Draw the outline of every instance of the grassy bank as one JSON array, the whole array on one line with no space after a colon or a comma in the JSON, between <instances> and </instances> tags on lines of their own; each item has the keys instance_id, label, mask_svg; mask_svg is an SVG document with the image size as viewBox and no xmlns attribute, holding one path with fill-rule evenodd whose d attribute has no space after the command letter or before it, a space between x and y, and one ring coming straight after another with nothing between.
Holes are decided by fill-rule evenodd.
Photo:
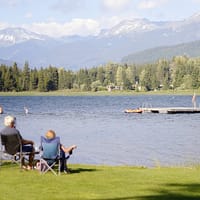
<instances>
[{"instance_id":1,"label":"grassy bank","mask_svg":"<svg viewBox=\"0 0 200 200\"><path fill-rule=\"evenodd\" d=\"M121 167L98 166L82 165L69 165L73 172L70 174L61 174L61 176L55 176L51 173L40 175L38 171L21 171L18 166L14 167L8 166L2 166L0 169L0 200L7 200L13 199L18 200L34 200L38 199L47 200L103 200L130 200L134 199L139 200L189 200L193 199L195 200L200 199L200 168L196 167L188 168L144 168L127 166Z\"/></svg>"},{"instance_id":2,"label":"grassy bank","mask_svg":"<svg viewBox=\"0 0 200 200\"><path fill-rule=\"evenodd\" d=\"M195 90L180 90L172 91L174 90L160 91L154 91L144 92L126 91L114 91L110 92L106 91L92 92L74 91L70 90L57 90L59 91L43 92L34 91L28 92L0 92L0 96L113 96L132 95L193 95L194 91ZM200 94L200 91L196 90L195 92L197 95Z\"/></svg>"}]
</instances>

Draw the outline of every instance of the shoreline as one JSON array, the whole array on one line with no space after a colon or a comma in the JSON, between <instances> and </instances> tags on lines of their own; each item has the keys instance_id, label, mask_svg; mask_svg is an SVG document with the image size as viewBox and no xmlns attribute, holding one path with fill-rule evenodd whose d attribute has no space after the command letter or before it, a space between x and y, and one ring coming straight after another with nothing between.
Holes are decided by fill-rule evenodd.
<instances>
[{"instance_id":1,"label":"shoreline","mask_svg":"<svg viewBox=\"0 0 200 200\"><path fill-rule=\"evenodd\" d=\"M144 92L126 91L114 91L110 92L106 91L93 92L89 91L83 92L85 91L79 91L61 90L57 90L59 91L41 92L36 91L18 92L0 92L0 96L129 96L148 95L193 95L195 91L196 95L200 95L200 91L188 90L179 90L173 91L169 90L165 91L154 91Z\"/></svg>"}]
</instances>

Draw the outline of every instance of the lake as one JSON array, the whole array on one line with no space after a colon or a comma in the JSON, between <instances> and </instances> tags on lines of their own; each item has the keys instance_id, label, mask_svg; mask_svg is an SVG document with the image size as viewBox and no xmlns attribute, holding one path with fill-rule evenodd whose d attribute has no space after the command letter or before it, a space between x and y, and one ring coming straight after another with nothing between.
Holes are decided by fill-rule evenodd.
<instances>
[{"instance_id":1,"label":"lake","mask_svg":"<svg viewBox=\"0 0 200 200\"><path fill-rule=\"evenodd\" d=\"M17 126L24 138L34 140L36 145L39 146L40 140L40 136L45 134L48 129L53 129L61 138L62 144L66 146L76 144L78 147L70 159L70 163L109 165L132 165L152 167L156 165L169 166L196 164L200 162L200 114L167 114L145 113L139 114L129 113L124 113L124 110L130 108L136 108L146 104L156 107L167 107L192 106L192 96L170 95L139 95L137 96L45 96L32 96L0 97L0 104L4 109L4 114L0 115L0 127L3 128L3 120L6 115L13 115L17 117ZM29 113L25 115L24 107L29 108Z\"/></svg>"}]
</instances>

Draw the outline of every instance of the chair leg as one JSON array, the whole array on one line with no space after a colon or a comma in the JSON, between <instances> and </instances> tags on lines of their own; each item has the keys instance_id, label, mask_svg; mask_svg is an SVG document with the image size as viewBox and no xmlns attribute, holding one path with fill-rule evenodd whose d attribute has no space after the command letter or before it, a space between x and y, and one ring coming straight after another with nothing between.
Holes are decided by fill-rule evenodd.
<instances>
[{"instance_id":1,"label":"chair leg","mask_svg":"<svg viewBox=\"0 0 200 200\"><path fill-rule=\"evenodd\" d=\"M55 162L50 165L47 163L47 161L41 159L40 162L40 174L44 174L48 172L49 171L51 171L54 175L58 176L56 175L60 175L60 163L58 163L58 170L57 174L56 172L53 168L56 164L56 162Z\"/></svg>"},{"instance_id":2,"label":"chair leg","mask_svg":"<svg viewBox=\"0 0 200 200\"><path fill-rule=\"evenodd\" d=\"M59 158L58 163L58 175L60 175L60 170L61 162Z\"/></svg>"}]
</instances>

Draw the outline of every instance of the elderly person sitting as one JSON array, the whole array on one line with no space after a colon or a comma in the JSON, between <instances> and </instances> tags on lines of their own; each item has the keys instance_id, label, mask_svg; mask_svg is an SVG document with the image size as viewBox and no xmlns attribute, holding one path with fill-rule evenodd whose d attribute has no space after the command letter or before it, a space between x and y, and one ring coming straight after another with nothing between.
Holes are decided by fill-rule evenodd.
<instances>
[{"instance_id":1,"label":"elderly person sitting","mask_svg":"<svg viewBox=\"0 0 200 200\"><path fill-rule=\"evenodd\" d=\"M29 165L27 166L25 166L25 162L23 158L22 160L22 164L23 168L30 169L34 168L33 167L34 153L34 146L33 148L34 143L33 141L24 139L21 135L18 129L16 129L16 118L12 116L6 116L4 119L4 123L5 127L0 133L3 135L10 135L17 134L19 137L21 141L22 145L22 151L25 152L30 152L29 157Z\"/></svg>"},{"instance_id":2,"label":"elderly person sitting","mask_svg":"<svg viewBox=\"0 0 200 200\"><path fill-rule=\"evenodd\" d=\"M76 148L78 147L75 145L71 145L73 146L66 147L61 144L60 147L60 152L61 162L60 171L65 173L69 173L69 169L67 167L67 162L66 160L69 156L66 158L65 153L72 154L72 151ZM51 130L48 130L45 135L47 139L52 139L56 137L55 131Z\"/></svg>"}]
</instances>

